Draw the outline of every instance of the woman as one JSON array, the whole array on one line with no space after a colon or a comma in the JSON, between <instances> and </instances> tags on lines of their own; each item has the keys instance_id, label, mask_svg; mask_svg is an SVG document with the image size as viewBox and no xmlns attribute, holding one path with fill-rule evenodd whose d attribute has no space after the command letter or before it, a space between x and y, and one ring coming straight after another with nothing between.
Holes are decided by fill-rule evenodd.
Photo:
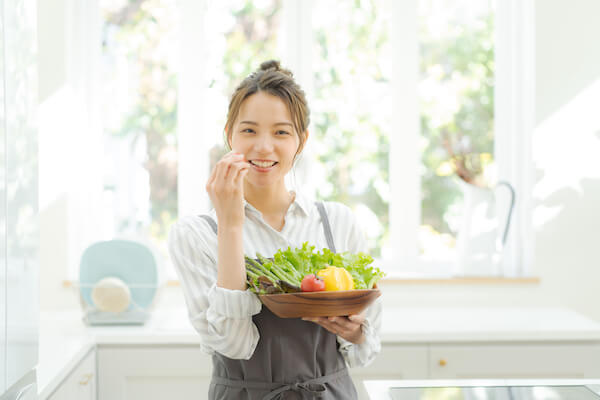
<instances>
[{"instance_id":1,"label":"woman","mask_svg":"<svg viewBox=\"0 0 600 400\"><path fill-rule=\"evenodd\" d=\"M267 61L241 83L232 96L225 128L227 144L232 151L217 162L205 187L215 208L208 215L184 217L173 225L169 237L169 250L181 283L191 322L200 335L203 350L213 357L213 374L209 391L209 399L357 399L357 394L346 367L368 365L380 350L381 301L376 301L361 315L305 319L281 319L272 314L246 286L244 255L255 256L257 252L270 257L281 247L300 247L305 240L318 249L328 247L335 251L366 251L365 241L349 207L335 202L314 203L302 194L287 190L284 180L308 139L309 112L304 93L293 79L292 74L276 61Z\"/></svg>"}]
</instances>

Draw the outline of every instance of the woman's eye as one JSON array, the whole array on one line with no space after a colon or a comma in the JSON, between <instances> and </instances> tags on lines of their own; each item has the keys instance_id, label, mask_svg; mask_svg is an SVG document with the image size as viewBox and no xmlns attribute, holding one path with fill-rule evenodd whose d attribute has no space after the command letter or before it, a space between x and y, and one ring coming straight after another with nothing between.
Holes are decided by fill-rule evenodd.
<instances>
[{"instance_id":1,"label":"woman's eye","mask_svg":"<svg viewBox=\"0 0 600 400\"><path fill-rule=\"evenodd\" d=\"M288 135L289 133L285 131L281 130L276 132L279 134L284 135Z\"/></svg>"},{"instance_id":2,"label":"woman's eye","mask_svg":"<svg viewBox=\"0 0 600 400\"><path fill-rule=\"evenodd\" d=\"M247 128L242 131L243 132L252 132L254 131L250 128Z\"/></svg>"}]
</instances>

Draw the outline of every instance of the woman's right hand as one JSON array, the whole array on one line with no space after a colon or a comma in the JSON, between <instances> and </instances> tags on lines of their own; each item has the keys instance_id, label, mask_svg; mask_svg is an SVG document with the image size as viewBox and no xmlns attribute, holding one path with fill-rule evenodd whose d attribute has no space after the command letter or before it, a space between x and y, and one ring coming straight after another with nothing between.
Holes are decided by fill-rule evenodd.
<instances>
[{"instance_id":1,"label":"woman's right hand","mask_svg":"<svg viewBox=\"0 0 600 400\"><path fill-rule=\"evenodd\" d=\"M219 226L231 228L242 227L244 220L244 204L243 206L244 194L243 188L244 182L244 178L247 174L250 166L243 154L237 153L231 151L223 156L216 164L206 185L206 189L216 212Z\"/></svg>"}]
</instances>

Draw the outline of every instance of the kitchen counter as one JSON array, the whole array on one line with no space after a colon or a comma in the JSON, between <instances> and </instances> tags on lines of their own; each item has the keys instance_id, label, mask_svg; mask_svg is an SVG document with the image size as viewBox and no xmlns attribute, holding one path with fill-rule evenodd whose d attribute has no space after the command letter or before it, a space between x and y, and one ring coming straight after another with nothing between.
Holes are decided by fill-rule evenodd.
<instances>
[{"instance_id":1,"label":"kitchen counter","mask_svg":"<svg viewBox=\"0 0 600 400\"><path fill-rule=\"evenodd\" d=\"M468 386L474 387L489 386L529 386L533 385L540 386L544 385L553 386L586 385L593 391L600 395L600 379L508 379L462 380L455 379L451 380L367 380L363 382L369 394L369 400L393 400L388 391L392 387L425 387L429 388L434 387L445 387Z\"/></svg>"},{"instance_id":2,"label":"kitchen counter","mask_svg":"<svg viewBox=\"0 0 600 400\"><path fill-rule=\"evenodd\" d=\"M412 308L384 309L381 340L383 344L404 343L496 341L559 341L600 340L600 324L567 308ZM42 312L40 322L40 352L38 370L38 390L42 399L46 398L82 358L97 345L110 344L144 344L149 345L172 344L200 344L199 337L189 322L186 309L156 309L147 323L142 326L117 326L89 327L82 322L82 311Z\"/></svg>"}]
</instances>

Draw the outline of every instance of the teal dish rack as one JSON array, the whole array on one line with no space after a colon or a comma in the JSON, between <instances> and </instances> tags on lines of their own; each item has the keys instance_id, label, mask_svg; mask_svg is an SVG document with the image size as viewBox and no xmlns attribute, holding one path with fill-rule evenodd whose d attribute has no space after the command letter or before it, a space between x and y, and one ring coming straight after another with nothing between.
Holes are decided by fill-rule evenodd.
<instances>
[{"instance_id":1,"label":"teal dish rack","mask_svg":"<svg viewBox=\"0 0 600 400\"><path fill-rule=\"evenodd\" d=\"M97 242L91 245L83 252L80 264L78 284L81 304L84 312L83 321L89 325L143 325L148 320L158 289L158 270L156 258L150 249L146 245L139 242L128 240L117 239ZM92 298L92 292L96 284L101 280L108 277L114 277L119 279L128 286L130 294L130 303L126 310L118 312L103 311L96 306Z\"/></svg>"}]
</instances>

